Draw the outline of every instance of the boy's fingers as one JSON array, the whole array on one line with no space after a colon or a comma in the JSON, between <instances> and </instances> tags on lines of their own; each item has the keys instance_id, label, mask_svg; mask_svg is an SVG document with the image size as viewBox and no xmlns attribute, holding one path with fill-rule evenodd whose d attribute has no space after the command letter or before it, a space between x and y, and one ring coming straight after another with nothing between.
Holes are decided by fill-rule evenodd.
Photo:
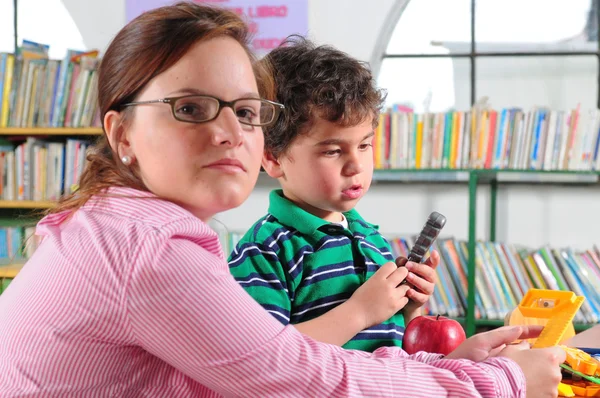
<instances>
[{"instance_id":1,"label":"boy's fingers","mask_svg":"<svg viewBox=\"0 0 600 398\"><path fill-rule=\"evenodd\" d=\"M436 278L436 274L434 269L424 264L410 263L408 267L409 271L419 277L423 278L429 282L434 283Z\"/></svg>"},{"instance_id":2,"label":"boy's fingers","mask_svg":"<svg viewBox=\"0 0 600 398\"><path fill-rule=\"evenodd\" d=\"M405 307L408 303L408 298L406 297L402 297L398 302L398 307L401 308Z\"/></svg>"},{"instance_id":3,"label":"boy's fingers","mask_svg":"<svg viewBox=\"0 0 600 398\"><path fill-rule=\"evenodd\" d=\"M374 277L377 276L383 278L381 279L385 279L387 278L391 275L398 269L394 262L388 262L384 264L376 271Z\"/></svg>"},{"instance_id":4,"label":"boy's fingers","mask_svg":"<svg viewBox=\"0 0 600 398\"><path fill-rule=\"evenodd\" d=\"M415 274L411 274L407 276L407 280L413 287L417 288L418 291L427 295L431 295L434 291L435 285L434 283L426 279L422 278Z\"/></svg>"},{"instance_id":5,"label":"boy's fingers","mask_svg":"<svg viewBox=\"0 0 600 398\"><path fill-rule=\"evenodd\" d=\"M387 278L390 283L394 286L398 286L407 276L409 271L404 267L396 267L394 272L390 274Z\"/></svg>"},{"instance_id":6,"label":"boy's fingers","mask_svg":"<svg viewBox=\"0 0 600 398\"><path fill-rule=\"evenodd\" d=\"M407 296L411 298L414 301L420 303L425 303L429 297L429 296L419 292L413 289L411 289L407 292Z\"/></svg>"},{"instance_id":7,"label":"boy's fingers","mask_svg":"<svg viewBox=\"0 0 600 398\"><path fill-rule=\"evenodd\" d=\"M423 263L434 269L438 266L440 261L440 257L439 253L435 250L433 250L430 255Z\"/></svg>"},{"instance_id":8,"label":"boy's fingers","mask_svg":"<svg viewBox=\"0 0 600 398\"><path fill-rule=\"evenodd\" d=\"M397 292L399 292L402 297L407 296L408 292L411 290L410 286L409 286L405 284L405 285L400 286L397 288Z\"/></svg>"}]
</instances>

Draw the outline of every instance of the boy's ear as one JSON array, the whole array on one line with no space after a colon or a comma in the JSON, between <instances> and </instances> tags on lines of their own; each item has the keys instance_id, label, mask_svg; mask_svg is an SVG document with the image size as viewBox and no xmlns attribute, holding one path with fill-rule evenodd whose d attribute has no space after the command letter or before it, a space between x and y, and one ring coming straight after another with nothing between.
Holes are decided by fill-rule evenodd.
<instances>
[{"instance_id":1,"label":"boy's ear","mask_svg":"<svg viewBox=\"0 0 600 398\"><path fill-rule=\"evenodd\" d=\"M275 178L279 178L285 176L280 163L278 159L269 151L265 150L263 154L262 165L264 169L270 177Z\"/></svg>"}]
</instances>

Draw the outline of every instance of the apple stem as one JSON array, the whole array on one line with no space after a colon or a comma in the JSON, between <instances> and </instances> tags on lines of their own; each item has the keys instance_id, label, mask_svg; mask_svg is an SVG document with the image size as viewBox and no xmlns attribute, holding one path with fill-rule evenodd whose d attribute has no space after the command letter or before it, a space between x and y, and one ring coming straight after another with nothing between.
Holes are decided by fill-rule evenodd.
<instances>
[{"instance_id":1,"label":"apple stem","mask_svg":"<svg viewBox=\"0 0 600 398\"><path fill-rule=\"evenodd\" d=\"M438 313L436 319L437 320L439 320L440 315Z\"/></svg>"}]
</instances>

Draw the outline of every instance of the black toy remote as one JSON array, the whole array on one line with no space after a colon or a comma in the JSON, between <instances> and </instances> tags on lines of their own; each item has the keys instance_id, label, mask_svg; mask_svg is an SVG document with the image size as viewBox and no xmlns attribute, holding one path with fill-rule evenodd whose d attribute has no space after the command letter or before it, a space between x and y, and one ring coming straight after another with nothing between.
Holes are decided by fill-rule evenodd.
<instances>
[{"instance_id":1,"label":"black toy remote","mask_svg":"<svg viewBox=\"0 0 600 398\"><path fill-rule=\"evenodd\" d=\"M430 248L444 226L446 222L446 217L434 210L429 216L408 256L407 261L418 263L422 263L424 255ZM407 283L406 278L401 284Z\"/></svg>"},{"instance_id":2,"label":"black toy remote","mask_svg":"<svg viewBox=\"0 0 600 398\"><path fill-rule=\"evenodd\" d=\"M421 263L425 254L430 248L444 226L446 222L446 217L439 213L434 211L429 216L408 256L408 261L417 263Z\"/></svg>"}]
</instances>

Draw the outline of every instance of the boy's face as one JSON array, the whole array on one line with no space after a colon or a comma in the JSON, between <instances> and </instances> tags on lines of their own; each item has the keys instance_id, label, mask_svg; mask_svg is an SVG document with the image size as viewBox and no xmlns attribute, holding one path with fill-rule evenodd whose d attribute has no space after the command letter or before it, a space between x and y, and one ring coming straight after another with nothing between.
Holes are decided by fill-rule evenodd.
<instances>
[{"instance_id":1,"label":"boy's face","mask_svg":"<svg viewBox=\"0 0 600 398\"><path fill-rule=\"evenodd\" d=\"M280 175L279 179L286 197L308 212L329 221L341 221L340 213L353 209L370 187L373 173L373 152L372 143L374 134L371 117L358 125L350 127L342 127L317 117L308 133L299 135L292 143L286 152L278 158Z\"/></svg>"}]
</instances>

